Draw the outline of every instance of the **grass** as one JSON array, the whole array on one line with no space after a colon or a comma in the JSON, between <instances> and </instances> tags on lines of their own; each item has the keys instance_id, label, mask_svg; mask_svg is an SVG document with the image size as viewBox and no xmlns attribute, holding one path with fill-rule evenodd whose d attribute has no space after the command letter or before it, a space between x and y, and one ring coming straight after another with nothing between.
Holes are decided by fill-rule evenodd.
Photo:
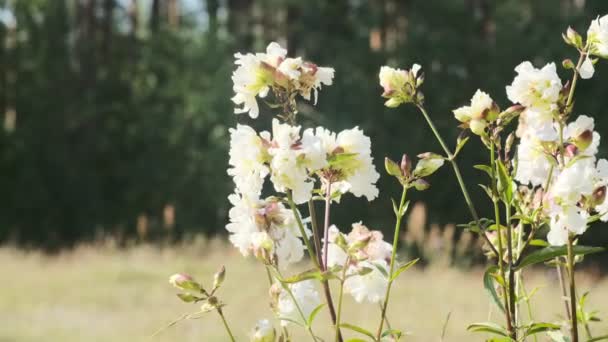
<instances>
[{"instance_id":1,"label":"grass","mask_svg":"<svg viewBox=\"0 0 608 342\"><path fill-rule=\"evenodd\" d=\"M273 318L268 302L266 275L261 265L253 260L245 260L232 248L220 241L213 240L184 246L165 247L141 246L120 250L110 247L86 246L52 257L36 252L27 253L10 248L0 249L0 318L0 342L17 341L181 341L227 341L219 317L214 313L193 321L184 321L151 337L154 332L184 313L196 311L196 306L180 303L175 296L176 291L167 283L168 275L177 272L188 272L208 286L216 269L223 264L227 269L227 278L219 295L228 305L225 310L228 319L240 341L245 341L258 318ZM410 333L408 341L439 341L446 317L450 314L444 341L484 341L484 336L465 332L467 324L490 319L500 323L502 319L490 303L483 289L480 270L465 272L454 269L435 269L431 267L424 270L414 269L402 274L396 284L388 311L392 326ZM556 278L549 268L528 275L528 288L541 287L534 299L536 320L553 320L562 315L563 309ZM357 305L348 297L343 315L345 322L361 325L374 332L379 314L376 305ZM582 273L578 281L581 289L593 290L589 300L592 308L608 314L608 279L596 280ZM317 317L314 330L323 336L332 336L326 324L328 317L323 313ZM608 333L608 323L596 323L592 328L596 335ZM293 328L295 341L309 341L304 333Z\"/></svg>"}]
</instances>

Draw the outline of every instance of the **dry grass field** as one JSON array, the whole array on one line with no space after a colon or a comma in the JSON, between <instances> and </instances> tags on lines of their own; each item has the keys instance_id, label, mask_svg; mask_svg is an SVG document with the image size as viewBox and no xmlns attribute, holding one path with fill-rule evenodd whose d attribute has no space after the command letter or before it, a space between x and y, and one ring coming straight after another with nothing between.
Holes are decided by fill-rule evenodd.
<instances>
[{"instance_id":1,"label":"dry grass field","mask_svg":"<svg viewBox=\"0 0 608 342\"><path fill-rule=\"evenodd\" d=\"M251 260L244 260L236 251L220 241L214 240L181 247L167 247L141 246L120 250L111 247L85 246L54 256L49 256L36 252L28 253L9 248L0 249L0 342L17 341L56 341L61 342L92 341L227 341L217 315L210 314L199 320L183 322L152 337L155 331L183 313L196 310L195 306L179 303L174 290L167 282L168 276L175 272L188 272L207 284L218 266L224 264L227 269L227 278L219 296L228 304L225 311L240 341L245 341L257 318L272 317L267 301L267 281L263 267ZM451 313L444 341L483 341L484 336L467 333L465 328L468 323L500 318L492 308L483 289L480 270L465 272L454 269L435 269L431 267L424 270L414 269L403 274L397 283L389 313L392 325L410 333L405 341L440 341L441 330L448 314ZM534 315L537 320L555 319L563 310L556 279L553 272L540 270L529 276L527 288L541 287L534 299L536 308ZM348 297L343 317L345 321L374 329L378 319L378 307L371 305L356 306ZM608 279L594 280L581 273L579 282L582 289L592 289L591 306L608 315ZM314 329L324 336L328 333L326 325L321 323L328 318L321 314L317 319ZM595 334L608 333L608 324L604 322L593 326ZM306 336L295 329L295 341L307 341Z\"/></svg>"}]
</instances>

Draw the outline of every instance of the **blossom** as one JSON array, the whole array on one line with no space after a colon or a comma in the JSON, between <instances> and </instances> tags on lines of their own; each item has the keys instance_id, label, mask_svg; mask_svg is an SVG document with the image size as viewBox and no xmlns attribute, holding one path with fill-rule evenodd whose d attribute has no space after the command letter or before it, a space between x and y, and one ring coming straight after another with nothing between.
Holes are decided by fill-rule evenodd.
<instances>
[{"instance_id":1,"label":"blossom","mask_svg":"<svg viewBox=\"0 0 608 342\"><path fill-rule=\"evenodd\" d=\"M275 198L269 198L264 200L248 198L239 194L233 194L228 197L233 206L229 212L230 223L226 227L230 234L229 239L232 244L237 247L243 256L254 255L261 259L278 264L282 268L301 260L304 254L304 246L299 228L292 212Z\"/></svg>"},{"instance_id":2,"label":"blossom","mask_svg":"<svg viewBox=\"0 0 608 342\"><path fill-rule=\"evenodd\" d=\"M567 125L564 131L564 136L567 140L576 145L579 154L593 157L597 153L600 141L600 134L594 131L594 119L585 115L581 115L575 120Z\"/></svg>"},{"instance_id":3,"label":"blossom","mask_svg":"<svg viewBox=\"0 0 608 342\"><path fill-rule=\"evenodd\" d=\"M582 79L589 79L593 77L595 71L593 63L589 56L586 56L585 60L584 61L578 71Z\"/></svg>"},{"instance_id":4,"label":"blossom","mask_svg":"<svg viewBox=\"0 0 608 342\"><path fill-rule=\"evenodd\" d=\"M321 302L318 293L315 288L313 280L307 280L296 283L287 285L292 293L293 299L286 289L281 289L276 307L277 313L280 318L286 318L290 320L281 319L281 326L286 326L292 321L300 322L306 324L301 317L300 310L304 317L304 319L307 319L315 308L319 306Z\"/></svg>"},{"instance_id":5,"label":"blossom","mask_svg":"<svg viewBox=\"0 0 608 342\"><path fill-rule=\"evenodd\" d=\"M276 338L276 331L268 319L262 319L257 322L252 335L251 342L274 342Z\"/></svg>"},{"instance_id":6,"label":"blossom","mask_svg":"<svg viewBox=\"0 0 608 342\"><path fill-rule=\"evenodd\" d=\"M588 42L590 45L590 49L593 54L603 57L608 57L608 14L592 21L588 30L587 35Z\"/></svg>"},{"instance_id":7,"label":"blossom","mask_svg":"<svg viewBox=\"0 0 608 342\"><path fill-rule=\"evenodd\" d=\"M347 235L341 234L335 225L330 227L327 259L328 267L347 267L346 273L347 277L344 283L345 291L351 295L358 302L368 301L373 303L380 302L384 297L389 282L385 274L389 273L389 264L392 252L392 245L384 241L382 233L378 231L372 231L360 223L354 223L351 232Z\"/></svg>"},{"instance_id":8,"label":"blossom","mask_svg":"<svg viewBox=\"0 0 608 342\"><path fill-rule=\"evenodd\" d=\"M591 195L594 189L593 187L597 172L595 166L595 164L592 159L579 159L569 166L563 169L556 178L551 187L550 192L554 199L559 203L563 205L575 205L581 198L581 196L587 196Z\"/></svg>"},{"instance_id":9,"label":"blossom","mask_svg":"<svg viewBox=\"0 0 608 342\"><path fill-rule=\"evenodd\" d=\"M581 234L585 232L587 228L587 218L588 216L586 212L575 206L568 206L564 207L558 206L552 210L551 217L550 231L547 236L547 239L550 244L556 246L561 246L567 244L570 233L577 234Z\"/></svg>"},{"instance_id":10,"label":"blossom","mask_svg":"<svg viewBox=\"0 0 608 342\"><path fill-rule=\"evenodd\" d=\"M245 125L237 125L236 129L232 128L229 130L230 134L230 138L229 165L228 174L233 177L237 190L242 194L255 198L260 196L263 185L264 179L270 173L268 166L265 164L268 158L267 153L267 149L263 141L257 134L253 128Z\"/></svg>"},{"instance_id":11,"label":"blossom","mask_svg":"<svg viewBox=\"0 0 608 342\"><path fill-rule=\"evenodd\" d=\"M269 143L269 147L268 152L271 157L270 166L272 183L276 191L281 192L292 191L294 201L298 204L306 202L311 198L314 185L314 181L309 175L308 169L323 164L320 160L319 144L312 137L308 136L305 144L302 144L302 140L300 136L300 126L293 126L281 123L275 118L272 124L272 139L269 132L264 132L261 134Z\"/></svg>"},{"instance_id":12,"label":"blossom","mask_svg":"<svg viewBox=\"0 0 608 342\"><path fill-rule=\"evenodd\" d=\"M498 115L497 107L491 97L486 93L478 89L473 96L469 106L463 106L454 110L453 112L457 120L468 125L475 134L482 135L488 122L494 121Z\"/></svg>"},{"instance_id":13,"label":"blossom","mask_svg":"<svg viewBox=\"0 0 608 342\"><path fill-rule=\"evenodd\" d=\"M550 156L545 151L541 141L531 136L526 136L520 140L520 142L517 148L517 167L515 175L515 180L525 185L530 184L533 186L539 186L545 184L547 181L553 164L549 161Z\"/></svg>"},{"instance_id":14,"label":"blossom","mask_svg":"<svg viewBox=\"0 0 608 342\"><path fill-rule=\"evenodd\" d=\"M316 104L318 90L324 85L332 85L334 69L327 67L319 67L313 63L304 61L301 57L286 57L288 51L275 42L271 42L267 47L265 53L259 53L235 54L237 68L232 75L234 95L232 101L238 106L234 113L248 113L250 117L257 118L259 114L259 108L256 97L265 98L272 89L276 91L283 92L286 98L290 97L292 91L310 101L311 92L314 92Z\"/></svg>"},{"instance_id":15,"label":"blossom","mask_svg":"<svg viewBox=\"0 0 608 342\"><path fill-rule=\"evenodd\" d=\"M532 108L526 108L521 114L519 122L518 131L519 136L527 135L543 142L554 142L559 140L558 126L554 120L552 112L547 110Z\"/></svg>"},{"instance_id":16,"label":"blossom","mask_svg":"<svg viewBox=\"0 0 608 342\"><path fill-rule=\"evenodd\" d=\"M518 74L511 85L506 87L507 97L514 103L518 103L526 107L531 107L540 110L547 110L552 111L557 109L557 104L562 87L562 83L557 73L555 63L550 63L546 65L541 69L536 69L530 62L526 61L517 66L515 70Z\"/></svg>"},{"instance_id":17,"label":"blossom","mask_svg":"<svg viewBox=\"0 0 608 342\"><path fill-rule=\"evenodd\" d=\"M187 274L178 273L171 276L170 275L169 282L170 284L179 289L185 289L185 286L189 283L193 282L194 280L191 276Z\"/></svg>"},{"instance_id":18,"label":"blossom","mask_svg":"<svg viewBox=\"0 0 608 342\"><path fill-rule=\"evenodd\" d=\"M382 66L379 73L379 82L383 89L382 96L388 99L385 103L385 106L393 108L398 106L403 103L408 103L421 100L421 99L417 97L417 89L423 82L423 76L418 74L422 67L418 64L414 64L410 70L395 69L387 66Z\"/></svg>"},{"instance_id":19,"label":"blossom","mask_svg":"<svg viewBox=\"0 0 608 342\"><path fill-rule=\"evenodd\" d=\"M608 200L606 200L606 186L608 186L608 160L604 159L600 159L597 163L596 169L598 173L597 175L598 179L595 185L596 189L604 190L602 196L596 200L599 203L595 203L595 211L602 216L600 216L601 221L606 222L608 221Z\"/></svg>"},{"instance_id":20,"label":"blossom","mask_svg":"<svg viewBox=\"0 0 608 342\"><path fill-rule=\"evenodd\" d=\"M273 72L267 65L262 63L263 56L251 54L235 54L237 68L233 73L232 78L235 95L232 100L237 106L241 104L242 108L235 108L235 114L248 113L251 118L257 118L259 114L259 109L256 98L258 96L262 98L266 97L273 82Z\"/></svg>"}]
</instances>

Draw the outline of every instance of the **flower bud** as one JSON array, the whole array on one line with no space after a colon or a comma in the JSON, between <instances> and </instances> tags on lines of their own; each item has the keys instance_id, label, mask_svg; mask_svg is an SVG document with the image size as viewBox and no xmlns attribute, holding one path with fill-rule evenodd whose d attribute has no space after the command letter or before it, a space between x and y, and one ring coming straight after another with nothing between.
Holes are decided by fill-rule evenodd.
<instances>
[{"instance_id":1,"label":"flower bud","mask_svg":"<svg viewBox=\"0 0 608 342\"><path fill-rule=\"evenodd\" d=\"M486 121L482 119L477 120L473 119L469 124L469 126L472 132L477 135L481 135L480 136L485 134L485 129L487 125Z\"/></svg>"},{"instance_id":2,"label":"flower bud","mask_svg":"<svg viewBox=\"0 0 608 342\"><path fill-rule=\"evenodd\" d=\"M593 140L593 132L590 130L586 130L583 132L575 138L574 143L580 150L585 150L590 145Z\"/></svg>"},{"instance_id":3,"label":"flower bud","mask_svg":"<svg viewBox=\"0 0 608 342\"><path fill-rule=\"evenodd\" d=\"M419 191L423 191L429 188L430 187L430 183L429 183L425 180L421 178L419 179L418 179L413 182L413 186Z\"/></svg>"},{"instance_id":4,"label":"flower bud","mask_svg":"<svg viewBox=\"0 0 608 342\"><path fill-rule=\"evenodd\" d=\"M196 282L193 279L190 275L179 273L172 275L169 279L169 283L175 287L182 290L187 290L200 291L202 287Z\"/></svg>"},{"instance_id":5,"label":"flower bud","mask_svg":"<svg viewBox=\"0 0 608 342\"><path fill-rule=\"evenodd\" d=\"M563 60L562 64L564 68L568 70L576 68L572 60L568 58L568 59Z\"/></svg>"},{"instance_id":6,"label":"flower bud","mask_svg":"<svg viewBox=\"0 0 608 342\"><path fill-rule=\"evenodd\" d=\"M572 144L568 144L565 148L564 151L565 156L571 158L577 155L578 153L578 149L576 145Z\"/></svg>"},{"instance_id":7,"label":"flower bud","mask_svg":"<svg viewBox=\"0 0 608 342\"><path fill-rule=\"evenodd\" d=\"M409 177L411 175L412 163L408 155L407 154L403 154L400 165L401 172L405 177Z\"/></svg>"},{"instance_id":8,"label":"flower bud","mask_svg":"<svg viewBox=\"0 0 608 342\"><path fill-rule=\"evenodd\" d=\"M269 320L264 319L258 321L254 329L252 337L251 342L274 342L276 339L276 332Z\"/></svg>"},{"instance_id":9,"label":"flower bud","mask_svg":"<svg viewBox=\"0 0 608 342\"><path fill-rule=\"evenodd\" d=\"M505 142L505 151L507 155L510 153L512 147L514 142L515 136L514 132L513 132L509 134Z\"/></svg>"},{"instance_id":10,"label":"flower bud","mask_svg":"<svg viewBox=\"0 0 608 342\"><path fill-rule=\"evenodd\" d=\"M225 279L225 277L226 271L225 266L222 266L219 271L214 274L213 290L215 290L219 288L222 284Z\"/></svg>"},{"instance_id":11,"label":"flower bud","mask_svg":"<svg viewBox=\"0 0 608 342\"><path fill-rule=\"evenodd\" d=\"M603 203L606 197L606 186L601 186L593 191L592 196L593 206L599 205Z\"/></svg>"}]
</instances>

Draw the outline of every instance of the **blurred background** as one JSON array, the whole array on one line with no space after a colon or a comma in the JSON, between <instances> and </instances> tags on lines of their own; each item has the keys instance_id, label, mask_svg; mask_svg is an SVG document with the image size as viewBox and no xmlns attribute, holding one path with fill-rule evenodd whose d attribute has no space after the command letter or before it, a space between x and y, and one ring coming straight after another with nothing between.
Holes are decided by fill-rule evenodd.
<instances>
[{"instance_id":1,"label":"blurred background","mask_svg":"<svg viewBox=\"0 0 608 342\"><path fill-rule=\"evenodd\" d=\"M232 249L207 247L217 234L224 236L232 184L227 174L228 129L240 122L268 128L271 110L263 107L259 121L233 114L231 73L236 52L263 51L268 43L275 40L288 48L289 53L337 69L333 86L322 88L317 106L301 102L300 119L304 126L324 125L334 131L359 126L372 138L374 159L381 174L385 155L397 160L402 155L441 150L414 107L384 108L377 76L381 64L403 67L420 62L426 74L424 89L428 109L452 147L459 131L451 110L468 102L477 87L488 92L504 109L509 105L503 88L513 80L515 66L525 59L537 65L577 57L559 36L570 25L583 35L592 19L608 12L607 0L305 0L0 0L0 242L7 247L1 253L3 276L28 269L33 281L42 270L52 269L58 282L47 297L69 296L70 281L98 284L81 273L74 280L41 255L24 257L23 250L51 251L61 255L72 250L110 240L116 249L99 251L107 259L76 258L112 275L113 283L134 280L138 285L162 282L158 293L166 292L164 278L179 266L199 272L212 266L174 258L187 242L215 253L207 260L232 260L222 257ZM474 238L453 225L470 220L451 170L447 166L431 177L431 190L413 195L414 205L404 238L408 256L422 256L427 264L436 259L443 265L470 266L483 259ZM335 222L343 228L359 220L388 233L394 223L390 200L399 190L393 180L383 175L378 184L383 193L372 203L346 196L333 212ZM599 62L595 78L580 84L575 113L594 116L599 133L608 132L608 65ZM459 157L465 179L482 214L489 213L483 193L474 186L483 180L471 166L485 160L484 148L473 138ZM608 242L608 228L600 222L587 232L583 242L605 246ZM14 297L6 296L5 313L21 306L25 318L34 306L19 300L22 287L15 285ZM143 246L124 250L145 241L174 248L156 253ZM115 302L140 305L150 297L133 295ZM27 340L31 335L18 336L0 331L0 341ZM172 314L160 314L142 331L159 325ZM608 157L608 143L600 146L600 157ZM132 278L133 267L138 264L141 277ZM81 267L71 256L65 266ZM52 314L66 314L50 304ZM478 274L473 282L482 291ZM150 263L166 267L152 270ZM121 259L128 264L113 268ZM564 81L570 74L560 70Z\"/></svg>"}]
</instances>

